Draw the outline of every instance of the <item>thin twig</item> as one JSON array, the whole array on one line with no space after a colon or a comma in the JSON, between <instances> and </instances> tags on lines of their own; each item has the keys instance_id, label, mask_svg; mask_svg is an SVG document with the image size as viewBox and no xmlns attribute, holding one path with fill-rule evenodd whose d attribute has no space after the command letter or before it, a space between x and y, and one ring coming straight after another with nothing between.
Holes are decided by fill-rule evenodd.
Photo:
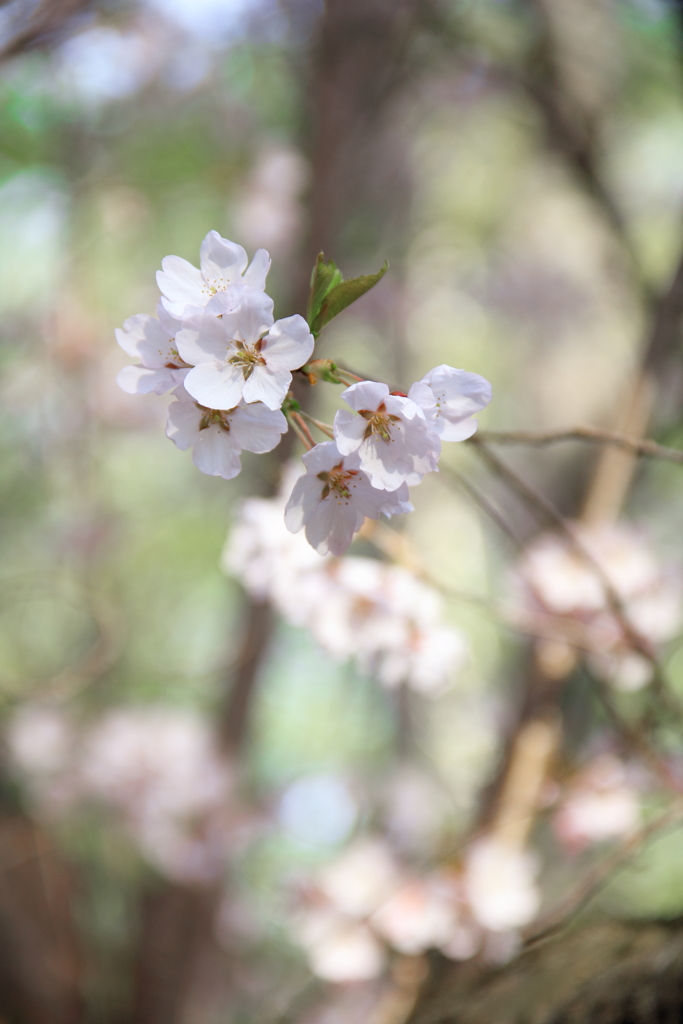
<instances>
[{"instance_id":1,"label":"thin twig","mask_svg":"<svg viewBox=\"0 0 683 1024\"><path fill-rule=\"evenodd\" d=\"M624 435L614 431L604 430L588 426L578 426L573 428L543 431L480 431L477 436L482 441L495 444L517 444L537 446L543 446L565 441L578 440L599 444L607 444L623 448L640 455L683 464L683 451L667 447L650 440L642 440Z\"/></svg>"},{"instance_id":2,"label":"thin twig","mask_svg":"<svg viewBox=\"0 0 683 1024\"><path fill-rule=\"evenodd\" d=\"M291 419L297 423L306 439L310 447L314 447L316 443L301 414L297 412L294 412L289 415L291 415Z\"/></svg>"},{"instance_id":3,"label":"thin twig","mask_svg":"<svg viewBox=\"0 0 683 1024\"><path fill-rule=\"evenodd\" d=\"M334 431L332 426L316 419L303 410L299 410L298 416L309 422L322 432L332 439L334 439Z\"/></svg>"},{"instance_id":4,"label":"thin twig","mask_svg":"<svg viewBox=\"0 0 683 1024\"><path fill-rule=\"evenodd\" d=\"M313 440L309 441L300 426L293 417L293 415L288 413L287 416L288 421L294 432L299 439L303 444L308 451L315 446L315 442Z\"/></svg>"}]
</instances>

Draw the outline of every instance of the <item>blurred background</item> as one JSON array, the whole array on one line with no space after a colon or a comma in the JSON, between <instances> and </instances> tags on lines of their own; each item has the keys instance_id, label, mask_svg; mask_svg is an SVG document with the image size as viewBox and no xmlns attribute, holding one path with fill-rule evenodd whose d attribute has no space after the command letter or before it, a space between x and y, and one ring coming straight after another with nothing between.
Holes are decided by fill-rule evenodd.
<instances>
[{"instance_id":1,"label":"blurred background","mask_svg":"<svg viewBox=\"0 0 683 1024\"><path fill-rule=\"evenodd\" d=\"M539 646L539 624L524 618L512 567L545 524L470 445L453 446L443 458L462 477L433 473L413 495L417 513L399 527L406 567L440 604L433 617L459 639L440 656L437 687L382 677L342 642L325 644L291 614L277 614L248 575L251 555L220 555L249 498L275 503L282 465L299 447L243 458L243 473L231 482L203 476L164 436L166 398L122 393L115 377L127 360L113 334L134 313L154 313L161 258L174 253L197 265L200 242L211 228L253 251L268 248L276 318L305 312L310 269L320 249L349 276L391 267L380 284L324 331L317 353L404 390L440 362L479 373L492 381L494 400L478 419L485 430L551 430L585 423L682 447L680 335L683 233L683 17L677 3L649 0L10 0L0 5L0 259L2 560L0 618L0 1022L122 1021L179 1024L300 1021L310 1024L404 1020L410 1005L394 998L423 977L415 963L434 942L382 938L383 947L318 960L300 908L330 895L319 873L367 838L416 872L457 866L464 837L492 822L522 725L548 717L548 679L552 684L553 769L542 770L534 805L539 900L552 905L594 861L593 841L611 841L666 804L654 772L595 697L591 673L564 636ZM682 468L572 441L555 447L496 450L567 516L604 524L623 514L666 579L679 578L683 513ZM683 913L683 838L674 831L648 845L634 868L599 896L603 912L648 915ZM597 757L605 758L596 788L618 797L612 833L583 820L552 826L566 784ZM674 777L683 771L683 739L670 720L653 719L647 691L625 684L612 697L628 721L643 720ZM655 631L670 694L683 696L683 654L673 628ZM331 420L339 390L321 383L310 397L315 415ZM351 556L386 561L397 553L371 537L357 540ZM505 960L508 948L489 943L489 956ZM551 587L565 569L550 565Z\"/></svg>"}]
</instances>

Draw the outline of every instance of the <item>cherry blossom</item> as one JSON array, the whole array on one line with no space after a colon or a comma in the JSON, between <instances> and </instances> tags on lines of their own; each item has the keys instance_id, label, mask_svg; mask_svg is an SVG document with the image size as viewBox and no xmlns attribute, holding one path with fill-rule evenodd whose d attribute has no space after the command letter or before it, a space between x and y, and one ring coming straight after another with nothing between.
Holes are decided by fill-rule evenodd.
<instances>
[{"instance_id":1,"label":"cherry blossom","mask_svg":"<svg viewBox=\"0 0 683 1024\"><path fill-rule=\"evenodd\" d=\"M383 490L394 491L406 483L417 484L426 473L437 470L440 451L440 441L427 422L424 411L410 398L390 394L387 384L365 381L353 385L344 391L341 396L359 415L343 410L337 412L334 422L335 441L340 452L346 456L357 451L361 467L368 476L373 487Z\"/></svg>"},{"instance_id":2,"label":"cherry blossom","mask_svg":"<svg viewBox=\"0 0 683 1024\"><path fill-rule=\"evenodd\" d=\"M535 881L538 871L537 861L529 851L522 850L492 837L479 839L469 848L465 862L463 878L466 896L473 916L482 927L493 932L506 932L520 927L530 922L536 915L540 906L540 895Z\"/></svg>"},{"instance_id":3,"label":"cherry blossom","mask_svg":"<svg viewBox=\"0 0 683 1024\"><path fill-rule=\"evenodd\" d=\"M554 828L560 840L571 852L578 852L590 844L631 834L638 828L640 821L640 800L624 763L612 755L605 754L595 758L584 767L569 785L554 819Z\"/></svg>"},{"instance_id":4,"label":"cherry blossom","mask_svg":"<svg viewBox=\"0 0 683 1024\"><path fill-rule=\"evenodd\" d=\"M292 379L291 371L306 363L313 351L314 341L305 320L299 314L274 322L270 308L261 293L246 292L238 309L219 317L208 314L193 315L186 319L177 339L179 350L185 361L193 366L185 380L186 389L196 400L213 409L229 409L237 405L241 398L250 403L261 401L271 409L280 409Z\"/></svg>"},{"instance_id":5,"label":"cherry blossom","mask_svg":"<svg viewBox=\"0 0 683 1024\"><path fill-rule=\"evenodd\" d=\"M429 372L410 388L408 395L424 412L431 427L443 441L455 442L464 440L475 433L478 425L472 416L488 405L491 399L491 384L479 375L442 364Z\"/></svg>"},{"instance_id":6,"label":"cherry blossom","mask_svg":"<svg viewBox=\"0 0 683 1024\"><path fill-rule=\"evenodd\" d=\"M276 447L287 428L286 419L280 411L271 409L259 402L248 404L241 402L234 408L223 410L210 409L200 405L181 387L175 391L177 400L169 405L166 435L182 450L193 449L193 462L204 473L229 479L238 475L241 469L240 452L244 450L256 453L265 453Z\"/></svg>"},{"instance_id":7,"label":"cherry blossom","mask_svg":"<svg viewBox=\"0 0 683 1024\"><path fill-rule=\"evenodd\" d=\"M146 314L135 315L124 322L123 328L114 332L119 345L129 355L140 360L140 364L125 366L117 376L118 385L128 393L153 393L161 395L180 384L190 367L178 354L175 337L182 323L169 314L160 302L157 307L158 319Z\"/></svg>"},{"instance_id":8,"label":"cherry blossom","mask_svg":"<svg viewBox=\"0 0 683 1024\"><path fill-rule=\"evenodd\" d=\"M377 519L382 513L388 516L413 511L406 485L400 485L390 494L376 490L361 468L359 455L353 453L344 457L334 442L326 442L316 446L302 457L307 471L296 483L285 510L285 524L293 534L304 528L308 542L321 554L331 553L339 556L348 548L354 535L362 526L365 518Z\"/></svg>"},{"instance_id":9,"label":"cherry blossom","mask_svg":"<svg viewBox=\"0 0 683 1024\"><path fill-rule=\"evenodd\" d=\"M266 250L258 249L249 268L247 254L242 246L221 237L218 232L212 230L205 236L200 249L200 270L179 256L167 256L162 261L162 270L157 273L157 282L163 297L161 301L165 309L174 317L184 317L188 307L204 307L210 314L219 315L235 308L249 288L262 293L265 289L266 277L270 267L270 259ZM272 299L268 301L272 310Z\"/></svg>"}]
</instances>

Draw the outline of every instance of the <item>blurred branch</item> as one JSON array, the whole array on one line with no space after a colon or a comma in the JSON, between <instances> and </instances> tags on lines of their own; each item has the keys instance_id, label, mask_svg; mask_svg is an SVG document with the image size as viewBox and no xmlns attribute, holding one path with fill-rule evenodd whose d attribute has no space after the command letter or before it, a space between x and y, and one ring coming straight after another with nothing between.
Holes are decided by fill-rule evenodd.
<instances>
[{"instance_id":1,"label":"blurred branch","mask_svg":"<svg viewBox=\"0 0 683 1024\"><path fill-rule=\"evenodd\" d=\"M96 0L43 0L37 4L21 0L12 0L4 5L2 29L0 31L0 60L11 58L29 50L53 46L80 28L85 15L95 6Z\"/></svg>"},{"instance_id":2,"label":"blurred branch","mask_svg":"<svg viewBox=\"0 0 683 1024\"><path fill-rule=\"evenodd\" d=\"M478 431L477 436L482 442L497 444L515 444L537 446L543 446L565 441L579 440L591 443L613 445L640 455L672 462L683 464L683 451L664 446L650 440L642 440L612 431L586 426L579 426L571 428L542 431Z\"/></svg>"}]
</instances>

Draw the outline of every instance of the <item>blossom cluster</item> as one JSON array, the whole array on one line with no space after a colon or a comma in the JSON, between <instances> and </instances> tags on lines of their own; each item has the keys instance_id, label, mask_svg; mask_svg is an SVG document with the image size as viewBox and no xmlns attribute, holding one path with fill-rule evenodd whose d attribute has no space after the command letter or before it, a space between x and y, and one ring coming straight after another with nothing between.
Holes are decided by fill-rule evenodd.
<instances>
[{"instance_id":1,"label":"blossom cluster","mask_svg":"<svg viewBox=\"0 0 683 1024\"><path fill-rule=\"evenodd\" d=\"M77 730L74 722L56 708L26 705L10 721L7 739L10 762L26 781L30 794L40 813L61 816L74 807L95 803L114 811L145 859L167 878L186 883L205 883L220 878L242 833L246 837L252 825L237 801L233 772L217 750L208 724L191 712L166 708L120 709L110 711L84 730Z\"/></svg>"},{"instance_id":2,"label":"blossom cluster","mask_svg":"<svg viewBox=\"0 0 683 1024\"><path fill-rule=\"evenodd\" d=\"M467 649L461 633L444 623L441 596L406 568L366 557L318 555L299 534L290 534L284 525L282 513L293 487L296 491L298 468L292 467L284 475L281 493L273 499L247 499L229 536L222 559L223 569L236 576L257 600L268 600L289 623L309 629L321 647L338 661L352 654L360 670L376 677L384 686L393 687L404 682L418 692L436 694L448 686L453 672L462 665Z\"/></svg>"},{"instance_id":3,"label":"blossom cluster","mask_svg":"<svg viewBox=\"0 0 683 1024\"><path fill-rule=\"evenodd\" d=\"M167 436L182 450L192 449L194 464L204 473L231 479L241 471L240 452L266 453L274 449L288 428L287 416L296 406L290 391L293 372L304 370L313 353L316 318L296 315L274 321L272 300L265 290L270 261L267 251L259 249L250 266L244 249L211 230L202 242L199 269L177 255L164 258L157 280L161 293L156 318L145 314L132 316L115 335L122 349L140 362L124 368L117 377L121 388L131 393L174 393L168 413ZM313 445L304 456L306 474L295 487L285 513L287 527L294 533L304 528L308 542L320 553L342 554L366 519L412 511L407 488L437 469L442 441L463 441L477 430L473 416L490 402L490 384L479 375L443 365L429 372L406 393L391 392L385 383L359 380L341 394L350 409L337 412L332 429L334 439ZM331 265L318 262L314 273ZM342 280L336 268L332 280ZM359 285L357 295L370 286Z\"/></svg>"},{"instance_id":4,"label":"blossom cluster","mask_svg":"<svg viewBox=\"0 0 683 1024\"><path fill-rule=\"evenodd\" d=\"M329 981L342 982L373 978L384 970L388 948L407 955L417 955L436 948L455 960L465 960L481 952L491 960L507 959L517 949L517 931L536 916L541 902L536 882L538 867L534 856L526 850L520 851L494 838L481 838L470 845L460 866L448 866L420 873L400 863L388 845L380 838L361 838L352 843L339 857L316 872L293 914L292 931L305 951L314 974Z\"/></svg>"},{"instance_id":5,"label":"blossom cluster","mask_svg":"<svg viewBox=\"0 0 683 1024\"><path fill-rule=\"evenodd\" d=\"M653 664L634 645L625 628L625 622L655 654L659 645L675 636L683 624L683 580L679 571L661 566L639 531L624 523L589 526L579 523L571 525L578 547L567 538L554 534L543 534L529 545L515 569L513 583L523 621L532 631L539 616L556 616L558 633L562 626L561 619L580 628L580 646L587 650L590 666L598 675L624 691L638 690L652 680ZM623 620L616 614L607 591L607 582L622 605ZM571 638L568 634L566 645L571 665Z\"/></svg>"}]
</instances>

